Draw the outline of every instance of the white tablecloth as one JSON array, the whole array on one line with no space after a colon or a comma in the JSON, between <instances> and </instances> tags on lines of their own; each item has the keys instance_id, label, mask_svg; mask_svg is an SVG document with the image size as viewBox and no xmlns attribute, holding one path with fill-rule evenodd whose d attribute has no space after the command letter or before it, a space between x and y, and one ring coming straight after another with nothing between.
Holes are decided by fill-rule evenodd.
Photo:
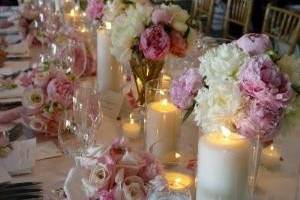
<instances>
[{"instance_id":1,"label":"white tablecloth","mask_svg":"<svg viewBox=\"0 0 300 200\"><path fill-rule=\"evenodd\" d=\"M256 190L256 199L261 200L299 200L300 196L296 197L298 175L300 158L299 154L300 150L300 134L294 134L287 137L280 137L276 142L279 146L285 159L280 170L271 171L261 167L258 176L258 182ZM38 181L43 182L43 186L46 194L49 194L51 190L56 189L62 186L65 178L69 170L75 163L70 158L63 156L61 157L37 161L32 174L24 175L12 178L14 182L26 181ZM198 132L197 127L190 122L183 124L181 136L178 140L178 151L183 155L191 156L192 155L196 155ZM100 143L109 144L116 137L120 135L119 121L104 117L103 123L101 128L97 134L97 142ZM140 140L131 142L131 145L135 148L143 148L143 142Z\"/></svg>"}]
</instances>

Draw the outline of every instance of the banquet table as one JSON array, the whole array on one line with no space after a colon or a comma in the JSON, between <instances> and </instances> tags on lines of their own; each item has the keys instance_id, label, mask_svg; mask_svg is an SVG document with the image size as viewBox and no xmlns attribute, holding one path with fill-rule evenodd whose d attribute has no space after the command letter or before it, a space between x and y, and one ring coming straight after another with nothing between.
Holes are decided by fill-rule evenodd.
<instances>
[{"instance_id":1,"label":"banquet table","mask_svg":"<svg viewBox=\"0 0 300 200\"><path fill-rule=\"evenodd\" d=\"M261 166L258 173L257 185L255 189L255 200L300 200L300 186L299 184L300 158L299 154L300 150L300 118L298 121L289 133L281 135L276 139L275 144L280 148L284 160L281 164L280 169L274 170L267 169ZM74 160L66 155L56 157L37 161L32 169L32 173L13 177L13 182L36 181L42 183L45 195L45 199L53 199L52 191L62 187L70 169L75 166ZM199 133L198 127L196 125L191 116L189 120L182 124L181 134L177 136L177 151L182 155L181 170L193 176L196 176L193 171L186 169L186 165L188 161L196 158ZM104 116L102 124L96 135L96 144L101 145L110 145L114 139L122 135L121 130L121 120L114 119L107 116ZM129 140L129 145L133 148L141 150L144 149L143 135L139 139L133 140ZM38 57L39 53L39 49L31 49L31 57L30 64L34 63ZM195 188L191 188L193 199L195 199ZM54 141L57 145L57 138L48 139Z\"/></svg>"},{"instance_id":2,"label":"banquet table","mask_svg":"<svg viewBox=\"0 0 300 200\"><path fill-rule=\"evenodd\" d=\"M300 197L297 191L299 192L299 168L300 136L299 132L295 132L296 134L278 138L276 142L281 149L284 160L281 166L280 170L272 171L266 169L262 167L260 167L255 195L255 199L260 200L299 200ZM51 193L52 190L62 187L65 179L71 167L73 167L75 163L72 159L66 156L61 156L59 157L37 161L31 174L13 177L13 182L32 181L42 182L44 191L46 195ZM197 152L197 146L198 130L194 123L191 120L183 124L181 134L178 139L178 150L182 155L195 156ZM97 144L110 144L114 138L121 135L120 126L120 121L108 117L104 117L103 123L97 134ZM133 148L142 149L144 147L142 139L138 139L134 141L128 141ZM300 130L300 126L298 126L297 129Z\"/></svg>"}]
</instances>

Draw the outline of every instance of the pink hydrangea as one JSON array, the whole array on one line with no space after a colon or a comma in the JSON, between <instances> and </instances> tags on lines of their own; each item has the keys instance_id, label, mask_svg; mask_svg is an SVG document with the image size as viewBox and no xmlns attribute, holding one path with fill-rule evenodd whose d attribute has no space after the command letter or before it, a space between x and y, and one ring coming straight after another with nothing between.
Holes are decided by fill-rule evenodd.
<instances>
[{"instance_id":1,"label":"pink hydrangea","mask_svg":"<svg viewBox=\"0 0 300 200\"><path fill-rule=\"evenodd\" d=\"M241 91L253 98L257 100L261 103L273 109L279 109L287 106L292 96L291 84L285 75L281 73L279 69L268 56L255 56L250 59L245 65L240 75L240 87Z\"/></svg>"},{"instance_id":2,"label":"pink hydrangea","mask_svg":"<svg viewBox=\"0 0 300 200\"><path fill-rule=\"evenodd\" d=\"M72 102L72 98L74 90L72 82L65 76L61 74L50 80L47 86L47 93L49 100L57 102L61 104L67 108L71 106Z\"/></svg>"},{"instance_id":3,"label":"pink hydrangea","mask_svg":"<svg viewBox=\"0 0 300 200\"><path fill-rule=\"evenodd\" d=\"M191 107L193 103L194 99L194 98L197 94L198 90L203 86L203 79L202 77L196 68L191 68L184 73L179 77L172 82L170 92L173 103L178 107L182 109L187 109Z\"/></svg>"},{"instance_id":4,"label":"pink hydrangea","mask_svg":"<svg viewBox=\"0 0 300 200\"><path fill-rule=\"evenodd\" d=\"M155 24L160 24L158 23L165 24L169 24L171 23L173 18L171 14L165 9L155 9L152 14L152 22Z\"/></svg>"},{"instance_id":5,"label":"pink hydrangea","mask_svg":"<svg viewBox=\"0 0 300 200\"><path fill-rule=\"evenodd\" d=\"M101 19L102 15L103 17L104 6L105 6L102 0L89 0L88 3L88 5L86 9L87 16L88 16L90 20L97 20Z\"/></svg>"},{"instance_id":6,"label":"pink hydrangea","mask_svg":"<svg viewBox=\"0 0 300 200\"><path fill-rule=\"evenodd\" d=\"M170 49L171 53L179 57L184 57L188 46L187 42L183 37L180 32L173 30L170 35L171 41L171 45Z\"/></svg>"},{"instance_id":7,"label":"pink hydrangea","mask_svg":"<svg viewBox=\"0 0 300 200\"><path fill-rule=\"evenodd\" d=\"M163 60L168 53L170 48L170 40L169 36L162 25L154 25L148 28L141 34L139 47L145 57L145 58L156 61Z\"/></svg>"},{"instance_id":8,"label":"pink hydrangea","mask_svg":"<svg viewBox=\"0 0 300 200\"><path fill-rule=\"evenodd\" d=\"M262 54L266 52L268 50L272 48L272 45L270 40L268 36L264 34L249 33L244 35L236 41L235 42L236 45L251 56Z\"/></svg>"},{"instance_id":9,"label":"pink hydrangea","mask_svg":"<svg viewBox=\"0 0 300 200\"><path fill-rule=\"evenodd\" d=\"M276 131L278 128L282 115L282 111L278 109L277 110L273 110L261 104L257 101L251 101L247 112L245 118L241 119L237 122L237 127L240 133L248 138L253 138L258 135L259 135L262 141L266 142L271 140L275 137Z\"/></svg>"}]
</instances>

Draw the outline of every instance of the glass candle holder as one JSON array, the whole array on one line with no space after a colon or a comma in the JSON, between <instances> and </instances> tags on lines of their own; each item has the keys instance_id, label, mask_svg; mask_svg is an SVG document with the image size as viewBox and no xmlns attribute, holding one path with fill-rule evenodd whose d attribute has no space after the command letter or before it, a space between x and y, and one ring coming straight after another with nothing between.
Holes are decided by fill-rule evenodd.
<instances>
[{"instance_id":1,"label":"glass candle holder","mask_svg":"<svg viewBox=\"0 0 300 200\"><path fill-rule=\"evenodd\" d=\"M198 158L197 175L196 198L197 200L206 199L231 200L244 200L252 198L253 187L252 183L255 171L255 157L256 152L254 150L258 148L253 148L254 143L242 136L236 133L233 133L227 129L222 127L222 133L212 133L203 135L199 140L198 147Z\"/></svg>"},{"instance_id":2,"label":"glass candle holder","mask_svg":"<svg viewBox=\"0 0 300 200\"><path fill-rule=\"evenodd\" d=\"M176 138L180 135L181 119L181 113L179 109L171 102L170 97L169 89L170 85L170 80L159 79L155 79L150 81L146 84L145 91L146 108L145 129L145 140L146 148L150 150L162 163L169 162L175 158L176 142L177 144Z\"/></svg>"},{"instance_id":3,"label":"glass candle holder","mask_svg":"<svg viewBox=\"0 0 300 200\"><path fill-rule=\"evenodd\" d=\"M130 113L129 117L122 119L122 132L124 136L130 139L136 139L140 137L141 135L142 129L142 125L143 119L141 115L137 113Z\"/></svg>"}]
</instances>

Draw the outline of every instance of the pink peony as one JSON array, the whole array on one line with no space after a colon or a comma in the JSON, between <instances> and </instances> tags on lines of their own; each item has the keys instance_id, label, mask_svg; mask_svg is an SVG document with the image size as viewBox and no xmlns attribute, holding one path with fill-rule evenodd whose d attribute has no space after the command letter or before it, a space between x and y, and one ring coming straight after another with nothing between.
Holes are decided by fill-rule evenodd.
<instances>
[{"instance_id":1,"label":"pink peony","mask_svg":"<svg viewBox=\"0 0 300 200\"><path fill-rule=\"evenodd\" d=\"M155 24L159 24L159 23L163 24L167 24L167 25L171 23L173 18L172 16L167 10L163 9L155 9L152 14L152 22Z\"/></svg>"},{"instance_id":2,"label":"pink peony","mask_svg":"<svg viewBox=\"0 0 300 200\"><path fill-rule=\"evenodd\" d=\"M98 199L101 200L114 200L114 196L113 191L110 191L110 192L106 190L102 190L98 192Z\"/></svg>"},{"instance_id":3,"label":"pink peony","mask_svg":"<svg viewBox=\"0 0 300 200\"><path fill-rule=\"evenodd\" d=\"M237 127L240 133L248 138L253 138L258 135L259 135L262 140L264 142L272 140L275 136L276 131L279 125L280 120L282 115L282 111L280 110L272 110L256 101L251 101L245 118L242 119L237 122Z\"/></svg>"},{"instance_id":4,"label":"pink peony","mask_svg":"<svg viewBox=\"0 0 300 200\"><path fill-rule=\"evenodd\" d=\"M268 50L272 48L272 45L270 40L268 36L264 34L249 33L244 35L236 41L235 42L236 45L251 56L262 54L266 52Z\"/></svg>"},{"instance_id":5,"label":"pink peony","mask_svg":"<svg viewBox=\"0 0 300 200\"><path fill-rule=\"evenodd\" d=\"M203 79L202 77L196 68L191 68L185 72L179 77L172 82L170 92L173 103L178 107L182 109L187 109L191 107L193 103L194 99L194 98L197 94L198 90L203 86Z\"/></svg>"},{"instance_id":6,"label":"pink peony","mask_svg":"<svg viewBox=\"0 0 300 200\"><path fill-rule=\"evenodd\" d=\"M156 61L163 60L169 51L170 47L170 39L167 33L161 25L153 25L145 30L141 35L139 48L143 53L145 57L145 58Z\"/></svg>"},{"instance_id":7,"label":"pink peony","mask_svg":"<svg viewBox=\"0 0 300 200\"><path fill-rule=\"evenodd\" d=\"M72 82L65 76L61 74L58 75L49 81L47 88L47 92L49 100L58 102L67 108L71 106L72 102L72 99L74 90Z\"/></svg>"},{"instance_id":8,"label":"pink peony","mask_svg":"<svg viewBox=\"0 0 300 200\"><path fill-rule=\"evenodd\" d=\"M86 11L87 15L90 20L97 20L101 19L102 15L103 17L104 6L105 6L102 0L89 0L88 3L88 7L87 5Z\"/></svg>"},{"instance_id":9,"label":"pink peony","mask_svg":"<svg viewBox=\"0 0 300 200\"><path fill-rule=\"evenodd\" d=\"M292 93L291 84L287 78L279 70L279 69L268 56L255 56L248 61L245 65L240 75L240 89L246 94L253 98L257 99L261 103L273 109L277 109L281 108L286 107L289 101L292 97Z\"/></svg>"},{"instance_id":10,"label":"pink peony","mask_svg":"<svg viewBox=\"0 0 300 200\"><path fill-rule=\"evenodd\" d=\"M170 49L171 53L179 57L184 57L187 49L188 45L186 41L181 34L177 31L173 30L170 35L171 41L171 45Z\"/></svg>"}]
</instances>

